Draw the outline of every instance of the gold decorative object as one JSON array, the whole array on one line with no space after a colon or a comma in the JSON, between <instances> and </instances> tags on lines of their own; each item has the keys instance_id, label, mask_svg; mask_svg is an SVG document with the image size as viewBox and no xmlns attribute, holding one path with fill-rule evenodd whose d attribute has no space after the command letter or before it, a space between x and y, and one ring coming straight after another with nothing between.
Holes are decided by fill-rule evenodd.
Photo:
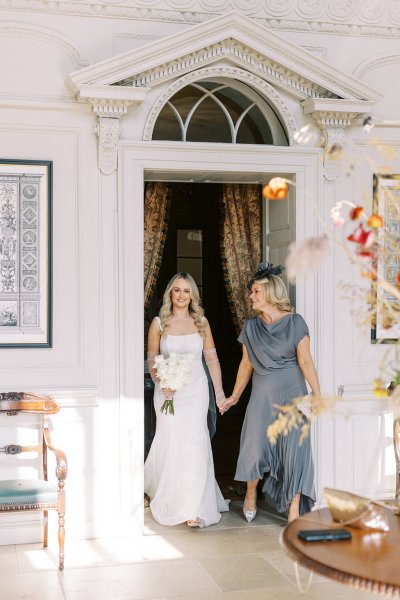
<instances>
[{"instance_id":1,"label":"gold decorative object","mask_svg":"<svg viewBox=\"0 0 400 600\"><path fill-rule=\"evenodd\" d=\"M391 506L344 491L328 488L324 488L323 493L329 510L333 519L343 525L349 525L356 528L385 531L389 531L389 521L387 516L386 509L391 509Z\"/></svg>"}]
</instances>

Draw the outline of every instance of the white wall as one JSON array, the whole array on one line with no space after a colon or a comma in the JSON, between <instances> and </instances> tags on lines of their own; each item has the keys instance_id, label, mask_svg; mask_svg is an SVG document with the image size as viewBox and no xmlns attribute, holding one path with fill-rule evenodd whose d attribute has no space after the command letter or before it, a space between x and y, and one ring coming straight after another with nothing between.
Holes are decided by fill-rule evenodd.
<instances>
[{"instance_id":1,"label":"white wall","mask_svg":"<svg viewBox=\"0 0 400 600\"><path fill-rule=\"evenodd\" d=\"M131 531L140 529L142 484L140 468L143 420L140 390L142 361L139 345L132 342L141 337L125 303L132 293L140 304L141 238L129 239L120 212L127 209L132 220L141 220L141 206L129 203L126 174L103 176L97 168L96 120L86 104L77 104L64 83L70 72L191 26L188 16L183 18L176 1L163 16L143 12L143 2L131 2L139 11L131 17L108 16L103 4L98 17L37 10L0 10L0 54L9 59L0 61L0 155L5 158L52 160L54 170L53 279L54 343L52 349L1 349L0 390L51 390L64 406L55 419L55 439L69 456L67 535L88 536ZM356 327L337 283L342 280L356 281L357 275L339 249L334 247L315 283L311 279L300 300L307 312L311 298L319 298L315 307L317 359L325 392L334 394L342 384L349 399L357 392L358 404L353 407L362 420L356 420L356 431L329 416L322 420L316 435L319 484L337 485L382 495L393 492L394 484L388 459L384 478L368 485L359 473L369 459L358 448L365 443L358 424L363 423L386 457L387 437L377 425L388 410L381 404L376 413L369 387L384 349L369 345L369 333ZM375 110L380 121L397 118L398 79L398 39L354 34L344 28L342 33L326 33L317 27L312 31L279 28L281 35L316 54L349 74L359 71L362 79L385 95ZM327 223L331 206L339 199L371 201L373 167L364 160L350 178L344 172L335 182L317 181L315 190L321 189L321 211ZM121 121L121 142L140 141L150 108L166 85L154 89L142 106L132 107ZM0 516L0 543L38 539L38 518ZM398 152L400 122L373 130ZM370 153L362 129L353 127L347 135L357 151ZM295 98L283 95L298 125L308 122ZM13 442L9 416L1 429L1 444ZM343 460L352 451L355 465L349 476ZM135 355L131 376L126 381L120 376L130 368L126 358ZM199 5L205 15L203 2L192 2L193 22L200 18L194 8ZM387 165L385 157L375 155L376 169ZM129 525L121 526L124 518L132 519ZM398 173L400 166L396 159L393 167ZM18 520L23 526L16 529L13 521ZM357 452L350 450L357 439ZM19 474L22 462L17 460Z\"/></svg>"}]
</instances>

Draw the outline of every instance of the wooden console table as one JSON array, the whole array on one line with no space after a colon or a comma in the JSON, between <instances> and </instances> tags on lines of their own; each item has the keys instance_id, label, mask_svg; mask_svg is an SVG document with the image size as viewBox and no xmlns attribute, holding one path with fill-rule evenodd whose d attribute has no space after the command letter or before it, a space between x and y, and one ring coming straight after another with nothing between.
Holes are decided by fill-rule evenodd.
<instances>
[{"instance_id":1,"label":"wooden console table","mask_svg":"<svg viewBox=\"0 0 400 600\"><path fill-rule=\"evenodd\" d=\"M302 566L321 575L341 583L348 584L356 588L387 595L396 598L400 598L400 516L396 516L388 510L390 529L388 533L348 528L352 534L352 539L348 541L326 542L304 542L296 535L300 530L329 528L333 525L328 509L320 509L295 520L284 528L281 535L281 544L292 559Z\"/></svg>"}]
</instances>

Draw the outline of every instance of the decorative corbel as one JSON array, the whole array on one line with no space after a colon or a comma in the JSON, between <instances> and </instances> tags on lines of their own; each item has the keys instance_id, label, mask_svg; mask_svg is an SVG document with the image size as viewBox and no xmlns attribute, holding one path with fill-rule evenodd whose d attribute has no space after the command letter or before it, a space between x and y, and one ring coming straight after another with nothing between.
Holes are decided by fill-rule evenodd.
<instances>
[{"instance_id":1,"label":"decorative corbel","mask_svg":"<svg viewBox=\"0 0 400 600\"><path fill-rule=\"evenodd\" d=\"M93 112L98 115L98 122L96 131L98 138L98 165L101 172L106 175L110 175L117 170L118 143L120 134L120 117L127 113L127 109L131 102L124 100L89 98L89 102L92 107Z\"/></svg>"},{"instance_id":2,"label":"decorative corbel","mask_svg":"<svg viewBox=\"0 0 400 600\"><path fill-rule=\"evenodd\" d=\"M96 131L98 138L98 164L99 168L103 174L109 175L115 172L117 167L118 144L120 133L120 118L126 114L129 106L134 103L141 103L146 97L146 89L138 89L127 86L109 85L83 84L76 84L70 79L69 84L76 95L78 101L88 103L97 116L98 120Z\"/></svg>"},{"instance_id":3,"label":"decorative corbel","mask_svg":"<svg viewBox=\"0 0 400 600\"><path fill-rule=\"evenodd\" d=\"M343 150L345 142L345 128L350 125L352 120L358 113L333 113L321 111L322 112L311 113L315 121L322 133L322 146L324 150L324 175L327 180L334 181L339 175L340 156Z\"/></svg>"},{"instance_id":4,"label":"decorative corbel","mask_svg":"<svg viewBox=\"0 0 400 600\"><path fill-rule=\"evenodd\" d=\"M340 156L345 144L345 128L351 125L353 119L359 116L367 114L374 102L370 101L358 101L339 99L317 98L319 99L308 99L302 103L304 113L312 116L322 133L322 145L324 149L324 175L327 180L333 181L339 176Z\"/></svg>"}]
</instances>

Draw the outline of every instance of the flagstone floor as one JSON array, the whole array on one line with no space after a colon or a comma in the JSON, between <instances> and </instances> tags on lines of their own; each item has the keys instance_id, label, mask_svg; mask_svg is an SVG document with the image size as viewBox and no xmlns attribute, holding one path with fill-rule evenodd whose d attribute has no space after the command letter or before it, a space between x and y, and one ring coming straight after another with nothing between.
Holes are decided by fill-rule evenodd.
<instances>
[{"instance_id":1,"label":"flagstone floor","mask_svg":"<svg viewBox=\"0 0 400 600\"><path fill-rule=\"evenodd\" d=\"M261 509L252 524L246 524L241 514L241 502L232 502L230 513L223 514L220 524L204 529L190 529L184 525L168 528L155 523L148 508L145 512L145 532L141 538L102 539L66 542L66 568L61 574L57 568L57 546L52 546L45 550L40 544L0 546L0 600L225 600L296 600L302 598L309 600L367 600L373 596L366 592L357 591L314 575L309 591L304 595L298 589L293 564L280 547L279 536L284 521ZM300 570L301 583L306 586L309 576L307 571Z\"/></svg>"}]
</instances>

